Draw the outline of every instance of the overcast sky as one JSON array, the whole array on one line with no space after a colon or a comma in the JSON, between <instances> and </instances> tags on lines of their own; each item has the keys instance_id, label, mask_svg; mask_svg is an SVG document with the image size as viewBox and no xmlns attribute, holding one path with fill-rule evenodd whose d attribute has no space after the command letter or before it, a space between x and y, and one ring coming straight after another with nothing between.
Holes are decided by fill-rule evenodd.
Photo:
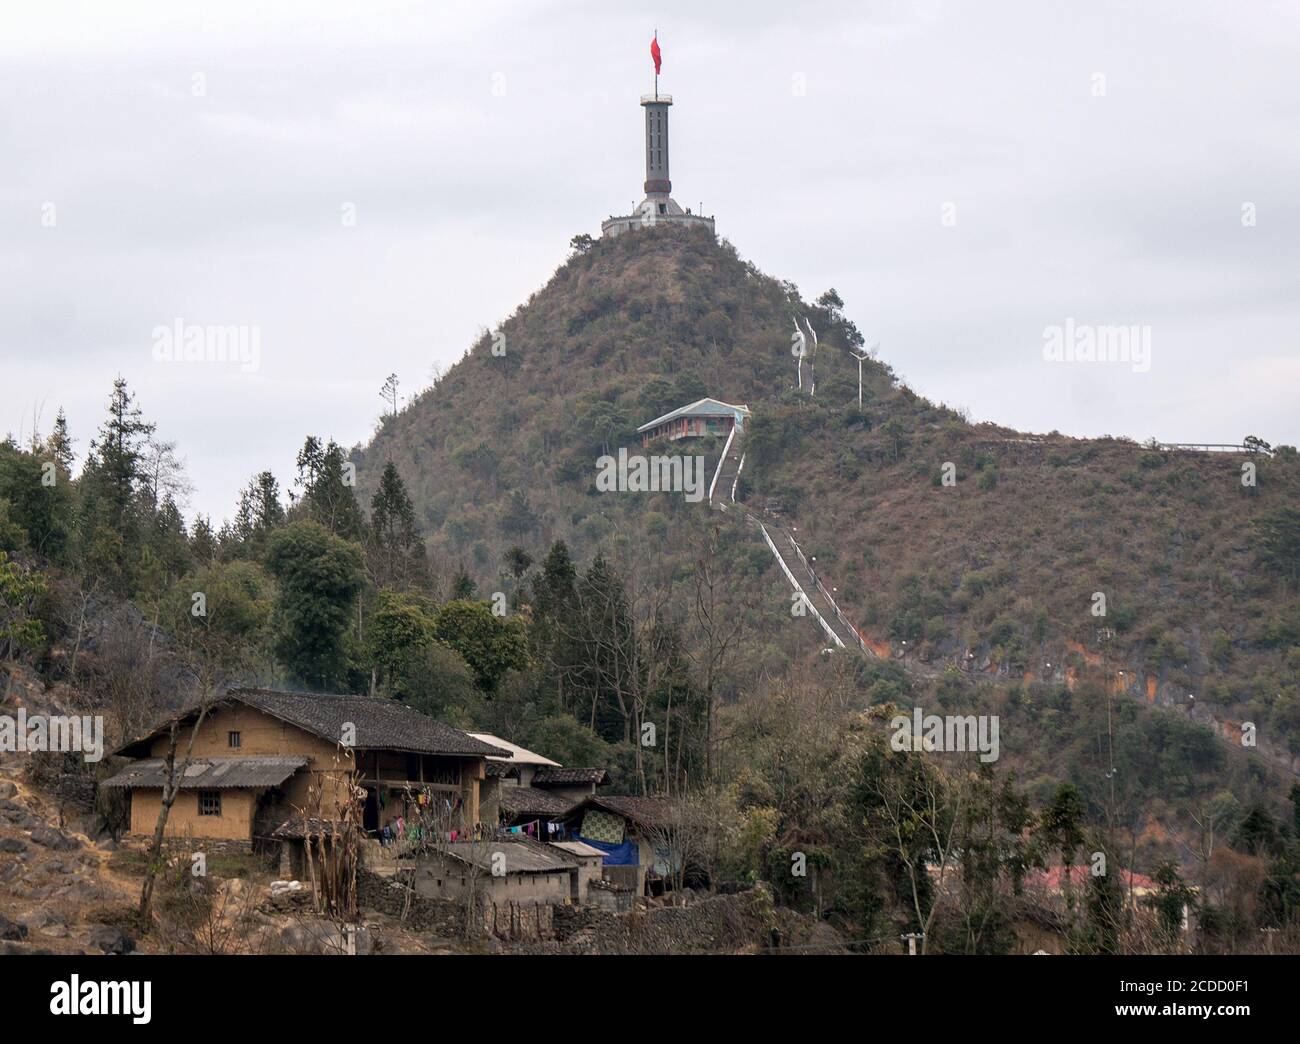
<instances>
[{"instance_id":1,"label":"overcast sky","mask_svg":"<svg viewBox=\"0 0 1300 1044\"><path fill-rule=\"evenodd\" d=\"M64 406L83 454L116 373L126 377L162 438L177 441L198 488L191 509L228 517L240 486L268 466L287 484L296 450L308 432L355 444L374 430L383 378L394 370L412 393L538 288L566 255L568 239L640 199L643 176L641 94L651 88L650 36L657 25L665 63L660 89L673 94L672 175L676 200L716 215L718 232L761 268L812 295L836 286L850 316L911 385L925 396L1022 429L1227 443L1252 433L1274 442L1300 443L1300 9L1293 3L918 2L528 3L242 2L42 3L0 5L0 430L25 435ZM261 367L154 361L154 329L175 323L257 326ZM1151 366L1044 361L1044 328L1135 324L1150 331Z\"/></svg>"}]
</instances>

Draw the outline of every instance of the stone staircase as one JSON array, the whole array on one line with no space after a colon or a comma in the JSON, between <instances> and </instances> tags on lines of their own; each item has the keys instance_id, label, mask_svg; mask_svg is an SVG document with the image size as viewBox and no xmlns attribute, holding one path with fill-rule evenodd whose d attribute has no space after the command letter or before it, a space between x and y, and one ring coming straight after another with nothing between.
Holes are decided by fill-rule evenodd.
<instances>
[{"instance_id":1,"label":"stone staircase","mask_svg":"<svg viewBox=\"0 0 1300 1044\"><path fill-rule=\"evenodd\" d=\"M819 625L830 648L874 655L836 603L833 593L816 573L814 564L809 561L788 528L767 514L753 511L734 501L739 476L743 470L745 452L743 436L737 437L734 432L726 443L710 486L710 504L720 511L736 515L759 530L792 586L792 591L803 594L803 615L810 617Z\"/></svg>"},{"instance_id":2,"label":"stone staircase","mask_svg":"<svg viewBox=\"0 0 1300 1044\"><path fill-rule=\"evenodd\" d=\"M806 602L805 612L818 621L832 646L866 654L871 653L851 623L838 607L833 593L815 571L815 565L809 561L789 530L783 526L760 523L786 568L787 578L792 577L797 590L803 591Z\"/></svg>"}]
</instances>

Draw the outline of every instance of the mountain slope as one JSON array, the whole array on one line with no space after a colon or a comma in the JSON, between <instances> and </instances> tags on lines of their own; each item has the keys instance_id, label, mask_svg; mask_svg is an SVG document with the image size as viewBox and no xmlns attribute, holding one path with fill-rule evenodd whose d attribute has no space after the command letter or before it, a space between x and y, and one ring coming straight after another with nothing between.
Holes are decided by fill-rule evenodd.
<instances>
[{"instance_id":1,"label":"mountain slope","mask_svg":"<svg viewBox=\"0 0 1300 1044\"><path fill-rule=\"evenodd\" d=\"M778 510L873 650L941 675L945 669L991 680L1007 691L1092 687L1172 708L1214 727L1237 748L1248 721L1269 761L1293 772L1300 764L1300 603L1278 573L1288 553L1285 539L1265 557L1263 528L1300 502L1300 465L1292 449L1269 456L1173 452L1124 441L1025 436L990 424L976 425L898 385L884 363L865 364L864 410L858 408L857 332L829 294L813 306L706 235L661 227L598 243L571 258L544 287L402 413L388 420L358 457L363 498L386 460L394 461L410 488L431 548L448 568L460 562L489 590L501 588L501 554L517 543L539 558L553 539L569 541L576 558L654 550L689 575L687 544L719 515L673 494L597 494L594 483L599 455L639 447L636 425L706 394L753 408L737 499ZM729 583L753 595L754 671L787 669L825 644L812 622L791 623L789 585L754 533L728 530L724 543ZM793 316L810 321L818 336L814 398L794 390ZM1258 468L1257 486L1242 486L1242 463ZM944 463L955 465L956 485L944 484ZM710 478L720 446L707 445ZM1098 592L1106 597L1106 616L1095 615Z\"/></svg>"}]
</instances>

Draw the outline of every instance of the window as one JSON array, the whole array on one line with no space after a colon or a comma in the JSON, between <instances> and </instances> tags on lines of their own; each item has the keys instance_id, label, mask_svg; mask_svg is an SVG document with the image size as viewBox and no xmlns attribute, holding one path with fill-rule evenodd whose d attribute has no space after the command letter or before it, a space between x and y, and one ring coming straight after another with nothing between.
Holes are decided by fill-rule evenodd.
<instances>
[{"instance_id":1,"label":"window","mask_svg":"<svg viewBox=\"0 0 1300 1044\"><path fill-rule=\"evenodd\" d=\"M198 795L198 811L200 816L221 816L221 795L219 790L199 790Z\"/></svg>"},{"instance_id":2,"label":"window","mask_svg":"<svg viewBox=\"0 0 1300 1044\"><path fill-rule=\"evenodd\" d=\"M241 733L238 731L228 731L228 746L233 749L241 747Z\"/></svg>"},{"instance_id":3,"label":"window","mask_svg":"<svg viewBox=\"0 0 1300 1044\"><path fill-rule=\"evenodd\" d=\"M666 214L667 212L666 208L666 204L661 203L658 205L659 213L662 214Z\"/></svg>"}]
</instances>

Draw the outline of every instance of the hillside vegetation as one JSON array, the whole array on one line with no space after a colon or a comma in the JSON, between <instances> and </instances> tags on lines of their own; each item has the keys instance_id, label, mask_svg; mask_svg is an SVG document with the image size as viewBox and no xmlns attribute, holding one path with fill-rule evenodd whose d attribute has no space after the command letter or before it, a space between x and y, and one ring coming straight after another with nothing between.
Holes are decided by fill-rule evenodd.
<instances>
[{"instance_id":1,"label":"hillside vegetation","mask_svg":"<svg viewBox=\"0 0 1300 1044\"><path fill-rule=\"evenodd\" d=\"M1258 947L1261 926L1286 929L1285 946L1300 945L1300 789L1292 785L1300 741L1300 461L1292 448L1213 457L1112 440L1020 435L923 400L874 357L863 365L862 408L858 404L858 333L833 289L810 302L703 234L659 227L595 244L582 236L551 281L354 451L309 435L285 484L267 470L254 475L227 524L183 518L184 468L119 378L97 438L78 455L61 416L48 437L0 443L0 647L7 695L20 668L69 707L106 713L110 747L186 697L231 681L379 693L458 726L485 729L571 765L608 766L612 791L667 795L683 808L684 847L711 884L767 883L780 903L832 922L864 946L895 947L899 931L925 931L934 949L1003 952L1021 945L1041 908L1022 896L1027 875L1095 856L1154 875L1162 906L1147 921L1128 915L1114 875L1051 920L1062 948L1085 952L1176 948L1187 879L1198 887L1199 945L1212 950ZM598 458L641 448L636 426L705 395L751 407L736 497L749 512L791 530L875 655L829 649L750 520L676 493L599 492ZM998 716L1002 744L996 764L890 747L892 715L912 712ZM92 786L107 764L46 765L57 784L116 831L123 813ZM798 389L791 347L797 321L817 334ZM703 453L710 475L723 447L712 439L650 451Z\"/></svg>"}]
</instances>

